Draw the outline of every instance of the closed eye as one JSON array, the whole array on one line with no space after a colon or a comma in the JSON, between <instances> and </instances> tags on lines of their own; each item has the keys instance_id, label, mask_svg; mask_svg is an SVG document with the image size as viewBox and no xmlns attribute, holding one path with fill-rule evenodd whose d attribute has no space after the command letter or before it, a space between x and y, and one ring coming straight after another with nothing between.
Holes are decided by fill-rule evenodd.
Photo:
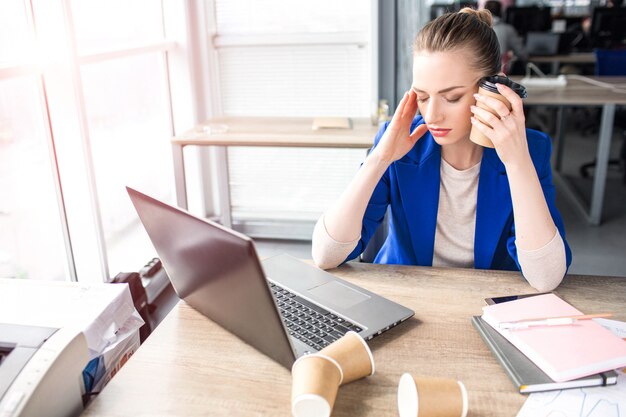
<instances>
[{"instance_id":1,"label":"closed eye","mask_svg":"<svg viewBox=\"0 0 626 417\"><path fill-rule=\"evenodd\" d=\"M428 100L428 97L422 98L418 97L417 99L418 103L422 103Z\"/></svg>"},{"instance_id":2,"label":"closed eye","mask_svg":"<svg viewBox=\"0 0 626 417\"><path fill-rule=\"evenodd\" d=\"M457 97L453 98L445 99L450 103L455 103L459 101L462 97Z\"/></svg>"}]
</instances>

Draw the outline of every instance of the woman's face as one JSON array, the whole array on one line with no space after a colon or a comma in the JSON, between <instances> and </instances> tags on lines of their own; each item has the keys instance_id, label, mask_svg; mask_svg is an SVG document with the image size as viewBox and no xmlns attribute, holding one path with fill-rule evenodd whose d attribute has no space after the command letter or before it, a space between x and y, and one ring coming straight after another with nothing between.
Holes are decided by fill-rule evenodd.
<instances>
[{"instance_id":1,"label":"woman's face","mask_svg":"<svg viewBox=\"0 0 626 417\"><path fill-rule=\"evenodd\" d=\"M412 89L416 92L419 110L436 142L442 146L457 143L468 139L471 126L470 118L472 114L469 107L476 103L473 94L477 92L477 83L482 75L478 71L469 69L467 56L461 52L430 52L422 51L414 55L413 66L413 82Z\"/></svg>"}]
</instances>

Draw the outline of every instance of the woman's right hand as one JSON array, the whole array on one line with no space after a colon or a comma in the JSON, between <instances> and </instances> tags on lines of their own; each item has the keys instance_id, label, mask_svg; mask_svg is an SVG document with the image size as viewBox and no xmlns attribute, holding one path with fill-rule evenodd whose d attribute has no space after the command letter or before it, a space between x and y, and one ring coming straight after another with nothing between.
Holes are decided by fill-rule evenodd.
<instances>
[{"instance_id":1,"label":"woman's right hand","mask_svg":"<svg viewBox=\"0 0 626 417\"><path fill-rule=\"evenodd\" d=\"M417 111L417 94L411 89L401 100L395 112L391 121L373 153L387 163L390 164L400 159L410 151L418 140L427 130L426 124L422 124L417 127L411 135L410 131L411 125Z\"/></svg>"}]
</instances>

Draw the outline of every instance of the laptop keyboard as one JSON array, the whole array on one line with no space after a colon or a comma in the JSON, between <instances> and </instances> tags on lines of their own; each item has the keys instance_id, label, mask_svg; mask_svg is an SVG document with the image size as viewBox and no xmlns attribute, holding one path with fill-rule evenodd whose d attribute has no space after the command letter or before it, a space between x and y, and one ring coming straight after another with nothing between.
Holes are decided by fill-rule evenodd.
<instances>
[{"instance_id":1,"label":"laptop keyboard","mask_svg":"<svg viewBox=\"0 0 626 417\"><path fill-rule=\"evenodd\" d=\"M278 285L270 282L271 290L279 308L281 315L290 335L319 351L341 337L350 330L360 332L362 328L338 316L307 300L302 298Z\"/></svg>"}]
</instances>

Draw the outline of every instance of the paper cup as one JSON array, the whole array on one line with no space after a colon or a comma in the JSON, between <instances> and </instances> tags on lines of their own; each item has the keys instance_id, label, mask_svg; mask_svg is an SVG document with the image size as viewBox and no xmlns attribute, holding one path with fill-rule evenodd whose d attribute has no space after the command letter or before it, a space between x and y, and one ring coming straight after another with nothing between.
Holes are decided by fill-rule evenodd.
<instances>
[{"instance_id":1,"label":"paper cup","mask_svg":"<svg viewBox=\"0 0 626 417\"><path fill-rule=\"evenodd\" d=\"M510 112L512 107L509 101L497 91L496 83L507 85L522 98L526 98L527 94L525 87L512 81L508 77L500 76L493 76L491 77L486 77L480 80L478 86L478 93L484 96L494 97L505 104ZM490 139L476 128L474 125L470 132L470 140L479 145L490 148L494 148L495 147ZM500 116L495 110L481 102L477 101L476 105L481 108L486 110L500 118ZM488 126L491 127L486 121L477 116L473 116Z\"/></svg>"},{"instance_id":2,"label":"paper cup","mask_svg":"<svg viewBox=\"0 0 626 417\"><path fill-rule=\"evenodd\" d=\"M462 382L453 379L441 378L413 378L410 374L406 373L401 376L398 388L398 408L400 417L466 417L468 412L468 397L466 389Z\"/></svg>"},{"instance_id":3,"label":"paper cup","mask_svg":"<svg viewBox=\"0 0 626 417\"><path fill-rule=\"evenodd\" d=\"M326 356L318 354L314 354L298 358L292 367L292 415L295 417L329 417L333 408L339 385L341 384L343 377L341 369L335 360Z\"/></svg>"},{"instance_id":4,"label":"paper cup","mask_svg":"<svg viewBox=\"0 0 626 417\"><path fill-rule=\"evenodd\" d=\"M470 140L479 145L490 148L494 148L493 142L485 135L474 126L473 125L470 134ZM478 88L478 93L485 96L489 96L497 99L503 102L507 107L511 111L511 105L505 97L498 93L494 93L489 91L482 88ZM499 118L500 116L492 108L487 106L483 103L481 101L477 101L476 105L481 108L485 109ZM475 116L476 118L488 126L491 127L488 123L476 115Z\"/></svg>"},{"instance_id":5,"label":"paper cup","mask_svg":"<svg viewBox=\"0 0 626 417\"><path fill-rule=\"evenodd\" d=\"M349 383L369 375L373 375L375 371L375 366L373 356L365 340L354 331L349 331L343 336L319 352L333 359L339 364L343 372L343 384Z\"/></svg>"}]
</instances>

